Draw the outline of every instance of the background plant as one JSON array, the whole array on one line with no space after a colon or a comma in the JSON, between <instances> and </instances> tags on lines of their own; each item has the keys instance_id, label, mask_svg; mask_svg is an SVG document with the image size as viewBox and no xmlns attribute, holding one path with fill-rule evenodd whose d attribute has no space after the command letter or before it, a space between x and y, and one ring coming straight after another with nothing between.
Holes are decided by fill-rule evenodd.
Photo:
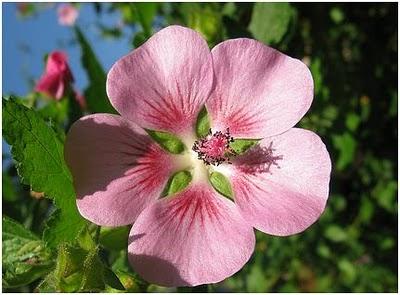
<instances>
[{"instance_id":1,"label":"background plant","mask_svg":"<svg viewBox=\"0 0 400 295\"><path fill-rule=\"evenodd\" d=\"M257 233L257 248L249 263L238 273L221 283L197 288L180 288L176 291L287 292L397 292L397 41L397 4L374 4L200 3L88 3L74 5L79 9L89 5L100 18L116 12L122 21L116 26L97 22L98 36L108 42L121 42L122 38L129 38L132 49L143 44L156 30L169 24L181 24L202 32L211 47L226 39L241 37L255 38L305 62L311 69L315 85L315 97L312 107L298 126L316 131L327 145L333 164L330 199L322 218L304 233L287 238L274 237ZM3 146L3 268L3 287L6 292L63 291L163 292L177 290L149 284L141 280L128 265L126 255L128 227L100 228L82 219L76 209L71 177L62 157L65 134L71 123L83 115L70 96L58 101L50 100L33 91L33 87L25 96L15 96L12 92L3 94L3 137L11 147L11 152ZM90 33L79 21L71 30L74 34L73 46L80 48L82 66L88 76L84 91L88 113L113 112L105 92L106 69L99 60L99 55L112 53L97 52L88 37ZM51 8L56 14L56 7L31 3L18 10L22 22ZM7 75L8 68L3 68L3 75Z\"/></svg>"}]
</instances>

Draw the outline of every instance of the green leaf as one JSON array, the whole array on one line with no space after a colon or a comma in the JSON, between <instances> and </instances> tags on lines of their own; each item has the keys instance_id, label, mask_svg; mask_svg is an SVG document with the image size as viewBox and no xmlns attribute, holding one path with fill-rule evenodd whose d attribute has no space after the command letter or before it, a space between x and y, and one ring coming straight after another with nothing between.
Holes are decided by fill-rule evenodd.
<instances>
[{"instance_id":1,"label":"green leaf","mask_svg":"<svg viewBox=\"0 0 400 295\"><path fill-rule=\"evenodd\" d=\"M221 194L228 198L233 199L233 193L230 182L229 181L224 175L218 172L212 172L210 175L209 179L213 187Z\"/></svg>"},{"instance_id":2,"label":"green leaf","mask_svg":"<svg viewBox=\"0 0 400 295\"><path fill-rule=\"evenodd\" d=\"M346 122L345 120L346 126L347 128L352 131L356 131L361 121L361 117L354 113L349 113L346 117Z\"/></svg>"},{"instance_id":3,"label":"green leaf","mask_svg":"<svg viewBox=\"0 0 400 295\"><path fill-rule=\"evenodd\" d=\"M15 161L17 162L16 167L22 183L30 185L32 190L38 192L44 192L46 196L54 200L55 204L59 209L48 222L44 235L46 241L49 245L54 247L62 241L70 241L74 239L85 223L85 221L80 215L76 207L75 195L72 183L72 178L65 164L63 152L63 144L52 128L48 126L41 116L31 109L21 105L12 100L3 100L3 135L6 141L12 146L11 152Z\"/></svg>"},{"instance_id":4,"label":"green leaf","mask_svg":"<svg viewBox=\"0 0 400 295\"><path fill-rule=\"evenodd\" d=\"M151 37L152 31L152 24L156 14L159 3L141 3L137 2L139 3L131 3L134 7L135 8L136 16L142 27L144 33L147 38Z\"/></svg>"},{"instance_id":5,"label":"green leaf","mask_svg":"<svg viewBox=\"0 0 400 295\"><path fill-rule=\"evenodd\" d=\"M294 15L293 10L289 3L270 3L258 2L254 4L254 5L250 23L248 28L255 38L269 45L272 44L276 44L280 42L288 30L292 19Z\"/></svg>"},{"instance_id":6,"label":"green leaf","mask_svg":"<svg viewBox=\"0 0 400 295\"><path fill-rule=\"evenodd\" d=\"M41 108L36 111L44 118L52 118L50 119L58 124L60 124L64 123L67 118L69 105L69 100L67 99L63 99L59 101L51 100L49 100L47 104Z\"/></svg>"},{"instance_id":7,"label":"green leaf","mask_svg":"<svg viewBox=\"0 0 400 295\"><path fill-rule=\"evenodd\" d=\"M50 270L53 264L50 252L39 238L20 224L13 220L7 217L3 217L2 220L2 279L3 287L8 288L12 288L26 285L46 275Z\"/></svg>"},{"instance_id":8,"label":"green leaf","mask_svg":"<svg viewBox=\"0 0 400 295\"><path fill-rule=\"evenodd\" d=\"M339 151L339 156L337 160L336 166L337 170L341 171L345 169L348 165L352 163L357 146L357 142L354 138L350 133L346 132L346 133L339 135L333 135L332 140L333 138L333 144L335 148Z\"/></svg>"},{"instance_id":9,"label":"green leaf","mask_svg":"<svg viewBox=\"0 0 400 295\"><path fill-rule=\"evenodd\" d=\"M205 106L203 106L203 107L199 113L197 118L196 125L196 133L198 138L202 138L206 136L209 132L210 128L210 122L207 110Z\"/></svg>"},{"instance_id":10,"label":"green leaf","mask_svg":"<svg viewBox=\"0 0 400 295\"><path fill-rule=\"evenodd\" d=\"M233 139L235 140L228 145L234 150L237 155L240 155L244 153L259 142L262 139Z\"/></svg>"},{"instance_id":11,"label":"green leaf","mask_svg":"<svg viewBox=\"0 0 400 295\"><path fill-rule=\"evenodd\" d=\"M87 226L85 226L78 235L76 239L77 242L80 247L85 250L88 251L89 251L97 246L90 234Z\"/></svg>"},{"instance_id":12,"label":"green leaf","mask_svg":"<svg viewBox=\"0 0 400 295\"><path fill-rule=\"evenodd\" d=\"M342 242L346 240L347 239L347 235L345 231L340 227L337 225L331 225L326 228L325 233L324 232L325 237L334 242Z\"/></svg>"},{"instance_id":13,"label":"green leaf","mask_svg":"<svg viewBox=\"0 0 400 295\"><path fill-rule=\"evenodd\" d=\"M90 251L87 256L84 262L83 266L83 270L81 286L79 291L84 292L102 291L105 287L104 278L104 266L100 259L98 255L98 247Z\"/></svg>"},{"instance_id":14,"label":"green leaf","mask_svg":"<svg viewBox=\"0 0 400 295\"><path fill-rule=\"evenodd\" d=\"M154 140L163 148L169 152L174 154L178 154L182 153L185 149L185 145L184 144L179 138L174 135L170 133L161 131L157 131L146 129L146 130L150 137Z\"/></svg>"},{"instance_id":15,"label":"green leaf","mask_svg":"<svg viewBox=\"0 0 400 295\"><path fill-rule=\"evenodd\" d=\"M116 273L120 281L123 285L127 292L142 292L140 293L146 292L149 285L149 283L140 278L137 274L134 274L123 271L118 270Z\"/></svg>"},{"instance_id":16,"label":"green leaf","mask_svg":"<svg viewBox=\"0 0 400 295\"><path fill-rule=\"evenodd\" d=\"M147 41L147 38L143 32L138 32L135 36L133 40L133 47L136 48L140 47L141 45Z\"/></svg>"},{"instance_id":17,"label":"green leaf","mask_svg":"<svg viewBox=\"0 0 400 295\"><path fill-rule=\"evenodd\" d=\"M107 96L106 89L106 74L103 69L101 65L95 55L90 45L81 31L78 27L75 27L75 31L79 44L81 48L82 56L81 60L84 68L85 69L89 79L89 85L84 93L88 108L91 112L96 113L116 113L115 109L112 106Z\"/></svg>"},{"instance_id":18,"label":"green leaf","mask_svg":"<svg viewBox=\"0 0 400 295\"><path fill-rule=\"evenodd\" d=\"M120 227L101 227L99 241L101 245L108 249L113 250L119 250L126 249L128 245L128 238L130 230L130 226L124 226Z\"/></svg>"},{"instance_id":19,"label":"green leaf","mask_svg":"<svg viewBox=\"0 0 400 295\"><path fill-rule=\"evenodd\" d=\"M187 26L198 32L207 40L208 44L212 47L217 41L220 37L222 32L221 28L222 22L222 17L219 4L215 3L196 3L193 2L189 3L180 3L178 7L186 25Z\"/></svg>"},{"instance_id":20,"label":"green leaf","mask_svg":"<svg viewBox=\"0 0 400 295\"><path fill-rule=\"evenodd\" d=\"M192 179L192 175L189 171L183 170L185 171L180 171L171 176L161 196L165 196L174 194L181 191L188 186Z\"/></svg>"},{"instance_id":21,"label":"green leaf","mask_svg":"<svg viewBox=\"0 0 400 295\"><path fill-rule=\"evenodd\" d=\"M3 200L9 202L14 202L18 200L18 197L17 192L14 186L14 184L12 178L8 173L4 172L2 174L2 192Z\"/></svg>"},{"instance_id":22,"label":"green leaf","mask_svg":"<svg viewBox=\"0 0 400 295\"><path fill-rule=\"evenodd\" d=\"M121 282L118 277L113 271L108 268L105 268L104 277L104 278L106 285L107 285L113 289L120 290L125 290L125 288L123 284Z\"/></svg>"},{"instance_id":23,"label":"green leaf","mask_svg":"<svg viewBox=\"0 0 400 295\"><path fill-rule=\"evenodd\" d=\"M341 8L337 7L333 7L330 11L330 16L333 21L337 24L342 23L345 18L344 12L343 12Z\"/></svg>"}]
</instances>

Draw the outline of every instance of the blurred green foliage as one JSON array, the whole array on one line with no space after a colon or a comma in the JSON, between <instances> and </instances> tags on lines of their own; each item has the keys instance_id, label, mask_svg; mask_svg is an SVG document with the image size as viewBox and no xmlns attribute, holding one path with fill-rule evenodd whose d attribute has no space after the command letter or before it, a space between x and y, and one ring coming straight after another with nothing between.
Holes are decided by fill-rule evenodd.
<instances>
[{"instance_id":1,"label":"blurred green foliage","mask_svg":"<svg viewBox=\"0 0 400 295\"><path fill-rule=\"evenodd\" d=\"M316 132L322 137L330 153L333 166L328 205L320 220L303 233L286 238L269 236L257 231L257 244L255 253L242 270L219 284L194 288L179 288L178 291L249 292L397 292L397 183L397 65L397 26L397 3L344 4L232 3L114 3L106 9L104 3L92 3L98 14L105 14L119 10L123 24L135 28L131 43L135 48L146 40L159 28L172 23L192 27L203 35L211 47L226 39L241 37L255 38L303 61L311 70L315 85L315 97L311 109L298 125ZM59 245L58 251L47 248L34 257L45 257L45 267L56 267L43 282L26 280L25 286L4 284L4 273L9 274L7 264L22 263L26 268L26 262L4 254L6 226L3 220L3 286L5 291L62 290L101 290L119 292L122 286L129 291L165 292L178 290L146 284L128 266L125 243L129 231L125 228L95 230L91 224L87 230L90 240L79 235L76 241ZM15 165L10 165L3 173L3 215L10 216L32 232L25 233L17 227L21 233L37 244L45 223L53 207L49 200L19 182ZM91 81L86 92L89 112L113 111L105 98L105 74L81 30L75 30L83 55L82 61ZM72 115L66 99L56 104L30 94L20 100L26 105L35 109L48 124L48 132L56 133L60 141L64 140L64 131ZM120 38L122 33L120 28L99 26L104 37ZM91 277L90 267L104 270L101 277ZM29 5L20 15L32 14L35 6ZM3 121L3 135L11 137L16 135L4 131L10 124ZM44 277L41 268L26 269ZM70 254L80 252L81 260L75 261ZM55 251L51 262L47 251ZM101 104L95 104L95 96L101 100ZM92 238L101 245L90 244Z\"/></svg>"}]
</instances>

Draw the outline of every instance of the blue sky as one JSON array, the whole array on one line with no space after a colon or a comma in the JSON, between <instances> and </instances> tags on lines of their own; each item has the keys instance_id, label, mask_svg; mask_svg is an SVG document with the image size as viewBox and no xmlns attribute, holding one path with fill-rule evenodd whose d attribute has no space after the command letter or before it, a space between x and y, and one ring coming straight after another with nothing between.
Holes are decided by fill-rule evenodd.
<instances>
[{"instance_id":1,"label":"blue sky","mask_svg":"<svg viewBox=\"0 0 400 295\"><path fill-rule=\"evenodd\" d=\"M32 88L28 80L36 81L42 73L44 68L43 58L45 54L57 49L65 51L68 55L71 69L75 78L75 82L78 89L83 90L87 83L87 79L80 62L80 50L75 41L72 28L59 25L57 19L57 8L61 3L54 4L49 8L42 8L35 16L23 19L17 16L16 3L3 3L3 65L2 74L3 95L12 94L23 96L30 92ZM105 25L116 25L120 19L119 13L102 13L100 18L96 15L93 5L89 3L85 3L80 6L80 13L77 23L89 41L106 72L115 61L132 50L128 36L132 36L132 29L124 28L124 37L117 39L103 39L96 25L98 21Z\"/></svg>"},{"instance_id":2,"label":"blue sky","mask_svg":"<svg viewBox=\"0 0 400 295\"><path fill-rule=\"evenodd\" d=\"M53 4L48 8L41 9L35 16L23 19L17 16L17 8L16 3L2 3L2 21L3 37L2 60L3 64L2 73L2 95L12 94L20 96L24 96L32 91L32 81L38 81L44 69L44 55L54 50L63 50L68 54L70 66L75 79L75 85L82 93L87 84L87 78L80 62L80 49L74 38L73 28L59 25L57 18L57 8L61 3ZM76 23L82 30L92 47L106 72L118 59L132 50L128 36L132 37L132 29L125 27L123 37L118 39L104 39L96 25L96 21L106 25L116 25L120 20L119 12L111 13L104 13L97 17L92 3L85 3L80 6L80 13ZM2 144L3 157L3 169L7 166L10 160L9 150L10 148L3 139Z\"/></svg>"}]
</instances>

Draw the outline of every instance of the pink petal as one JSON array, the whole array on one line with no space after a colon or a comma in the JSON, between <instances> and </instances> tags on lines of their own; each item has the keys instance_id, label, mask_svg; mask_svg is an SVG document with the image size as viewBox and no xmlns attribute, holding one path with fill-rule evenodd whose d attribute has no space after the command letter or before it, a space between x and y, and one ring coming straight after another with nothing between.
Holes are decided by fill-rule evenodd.
<instances>
[{"instance_id":1,"label":"pink petal","mask_svg":"<svg viewBox=\"0 0 400 295\"><path fill-rule=\"evenodd\" d=\"M240 270L250 257L254 249L255 239L252 227L246 223L238 211L234 203L212 191L210 187L196 184L176 196L163 199L146 209L139 217L131 230L128 249L129 259L135 271L147 281L165 286L191 286L218 282L230 276Z\"/></svg>"},{"instance_id":2,"label":"pink petal","mask_svg":"<svg viewBox=\"0 0 400 295\"><path fill-rule=\"evenodd\" d=\"M64 83L60 77L57 73L53 73L51 74L44 74L37 83L35 89L37 91L45 94L57 99L60 99L63 95L64 87Z\"/></svg>"},{"instance_id":3,"label":"pink petal","mask_svg":"<svg viewBox=\"0 0 400 295\"><path fill-rule=\"evenodd\" d=\"M120 114L126 118L135 122L142 127L179 133L191 130L200 109L209 95L213 80L213 75L211 55L206 42L198 33L192 30L178 26L170 26L160 31L154 35L143 45L118 61L114 65L108 74L107 83L107 93L113 105Z\"/></svg>"},{"instance_id":4,"label":"pink petal","mask_svg":"<svg viewBox=\"0 0 400 295\"><path fill-rule=\"evenodd\" d=\"M49 73L60 73L66 70L68 66L67 67L67 63L68 61L67 56L64 52L60 51L53 51L48 55L46 65L46 72Z\"/></svg>"},{"instance_id":5,"label":"pink petal","mask_svg":"<svg viewBox=\"0 0 400 295\"><path fill-rule=\"evenodd\" d=\"M216 78L216 90L208 101L207 106L212 118L214 128L218 130L225 130L228 126L232 134L237 137L262 138L282 133L295 125L303 116L310 107L313 97L313 82L311 74L307 67L301 61L289 57L257 41L249 39L236 39L223 42L213 48L212 53Z\"/></svg>"},{"instance_id":6,"label":"pink petal","mask_svg":"<svg viewBox=\"0 0 400 295\"><path fill-rule=\"evenodd\" d=\"M246 220L250 222L254 227L268 234L283 236L299 233L307 228L317 220L324 210L328 198L331 167L331 162L325 146L321 140L315 133L302 129L293 128L283 134L262 140L261 146L265 149L257 148L238 158L233 163L235 167L232 177L232 181L235 194L235 201ZM271 142L272 144L272 155L268 153Z\"/></svg>"},{"instance_id":7,"label":"pink petal","mask_svg":"<svg viewBox=\"0 0 400 295\"><path fill-rule=\"evenodd\" d=\"M65 158L73 176L78 208L81 214L90 221L99 225L114 226L132 224L144 208L154 202L160 196L173 169L171 156L167 154L151 141L144 131L132 123L119 116L106 114L97 114L84 117L74 123L68 134L65 147Z\"/></svg>"},{"instance_id":8,"label":"pink petal","mask_svg":"<svg viewBox=\"0 0 400 295\"><path fill-rule=\"evenodd\" d=\"M64 52L58 51L54 51L48 55L46 66L46 70L45 72L37 83L35 90L39 92L44 93L58 100L62 98L67 87L73 81L73 77L68 65L67 60L67 56Z\"/></svg>"}]
</instances>

